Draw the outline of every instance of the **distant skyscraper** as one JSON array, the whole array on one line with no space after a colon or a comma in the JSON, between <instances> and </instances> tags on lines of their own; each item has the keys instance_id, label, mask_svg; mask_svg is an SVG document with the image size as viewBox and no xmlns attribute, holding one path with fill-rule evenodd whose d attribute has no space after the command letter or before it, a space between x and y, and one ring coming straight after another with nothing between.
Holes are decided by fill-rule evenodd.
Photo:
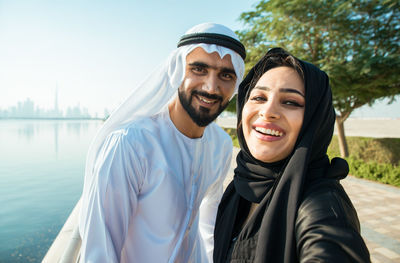
<instances>
[{"instance_id":1,"label":"distant skyscraper","mask_svg":"<svg viewBox=\"0 0 400 263\"><path fill-rule=\"evenodd\" d=\"M54 110L57 115L59 114L58 101L58 84L56 83L55 98Z\"/></svg>"}]
</instances>

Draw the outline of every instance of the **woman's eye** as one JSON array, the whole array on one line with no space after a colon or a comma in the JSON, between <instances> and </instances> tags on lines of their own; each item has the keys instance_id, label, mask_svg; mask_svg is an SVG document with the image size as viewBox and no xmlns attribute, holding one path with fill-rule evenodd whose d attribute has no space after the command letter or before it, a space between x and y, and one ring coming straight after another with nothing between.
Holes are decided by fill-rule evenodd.
<instances>
[{"instance_id":1,"label":"woman's eye","mask_svg":"<svg viewBox=\"0 0 400 263\"><path fill-rule=\"evenodd\" d=\"M258 102L264 101L268 101L267 100L265 97L261 96L254 96L250 98L250 100Z\"/></svg>"},{"instance_id":2,"label":"woman's eye","mask_svg":"<svg viewBox=\"0 0 400 263\"><path fill-rule=\"evenodd\" d=\"M303 107L304 106L296 101L284 101L284 102L283 104L291 106L299 107Z\"/></svg>"}]
</instances>

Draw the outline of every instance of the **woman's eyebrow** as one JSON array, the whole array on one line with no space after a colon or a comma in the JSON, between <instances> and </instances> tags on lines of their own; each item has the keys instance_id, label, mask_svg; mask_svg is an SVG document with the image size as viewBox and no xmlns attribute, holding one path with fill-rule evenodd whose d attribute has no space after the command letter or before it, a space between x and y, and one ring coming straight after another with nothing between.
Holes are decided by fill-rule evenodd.
<instances>
[{"instance_id":1,"label":"woman's eyebrow","mask_svg":"<svg viewBox=\"0 0 400 263\"><path fill-rule=\"evenodd\" d=\"M295 93L301 95L303 97L305 97L305 95L298 90L297 89L285 88L280 88L279 90L280 92L289 93ZM272 89L266 86L257 86L255 87L254 88L254 89L258 89L266 91L270 91Z\"/></svg>"}]
</instances>

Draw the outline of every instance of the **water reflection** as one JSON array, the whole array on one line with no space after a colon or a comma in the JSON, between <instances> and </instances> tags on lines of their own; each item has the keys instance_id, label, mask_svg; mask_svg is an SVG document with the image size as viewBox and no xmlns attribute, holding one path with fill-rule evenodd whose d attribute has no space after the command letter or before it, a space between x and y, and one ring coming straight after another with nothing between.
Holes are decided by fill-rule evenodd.
<instances>
[{"instance_id":1,"label":"water reflection","mask_svg":"<svg viewBox=\"0 0 400 263\"><path fill-rule=\"evenodd\" d=\"M59 149L59 139L64 140L63 136L68 135L68 139L82 139L82 136L85 136L88 132L92 132L93 128L97 129L102 123L98 121L80 121L72 120L74 121L36 120L23 120L19 121L9 121L8 132L14 132L11 130L16 130L19 140L29 143L33 140L45 136L48 138L48 143L52 141L54 152L57 153ZM15 124L15 129L10 129ZM51 141L48 136L52 137Z\"/></svg>"},{"instance_id":2,"label":"water reflection","mask_svg":"<svg viewBox=\"0 0 400 263\"><path fill-rule=\"evenodd\" d=\"M54 126L54 147L56 155L57 158L58 156L58 136L60 123L58 122L56 122Z\"/></svg>"},{"instance_id":3,"label":"water reflection","mask_svg":"<svg viewBox=\"0 0 400 263\"><path fill-rule=\"evenodd\" d=\"M0 208L0 262L40 262L80 196L82 188L85 162L88 147L98 128L102 125L102 121L66 121L44 120L0 120Z\"/></svg>"},{"instance_id":4,"label":"water reflection","mask_svg":"<svg viewBox=\"0 0 400 263\"><path fill-rule=\"evenodd\" d=\"M68 133L72 134L72 133L76 135L78 138L81 134L81 132L85 133L88 131L89 123L87 122L71 122L67 123L67 129Z\"/></svg>"},{"instance_id":5,"label":"water reflection","mask_svg":"<svg viewBox=\"0 0 400 263\"><path fill-rule=\"evenodd\" d=\"M27 140L28 141L32 141L30 140L34 137L35 127L34 123L29 122L27 123L18 128L18 133L19 137Z\"/></svg>"}]
</instances>

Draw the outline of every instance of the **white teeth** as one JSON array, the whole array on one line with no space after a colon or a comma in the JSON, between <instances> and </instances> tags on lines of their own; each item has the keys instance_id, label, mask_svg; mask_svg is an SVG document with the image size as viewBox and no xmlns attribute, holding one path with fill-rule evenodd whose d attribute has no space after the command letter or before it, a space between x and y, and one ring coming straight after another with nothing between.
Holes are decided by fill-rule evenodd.
<instances>
[{"instance_id":1,"label":"white teeth","mask_svg":"<svg viewBox=\"0 0 400 263\"><path fill-rule=\"evenodd\" d=\"M283 133L275 130L263 128L261 127L255 127L255 130L264 134L276 136L280 136L279 137L283 136Z\"/></svg>"},{"instance_id":2,"label":"white teeth","mask_svg":"<svg viewBox=\"0 0 400 263\"><path fill-rule=\"evenodd\" d=\"M199 97L200 100L204 102L210 104L214 102L212 101L210 101L202 97Z\"/></svg>"}]
</instances>

